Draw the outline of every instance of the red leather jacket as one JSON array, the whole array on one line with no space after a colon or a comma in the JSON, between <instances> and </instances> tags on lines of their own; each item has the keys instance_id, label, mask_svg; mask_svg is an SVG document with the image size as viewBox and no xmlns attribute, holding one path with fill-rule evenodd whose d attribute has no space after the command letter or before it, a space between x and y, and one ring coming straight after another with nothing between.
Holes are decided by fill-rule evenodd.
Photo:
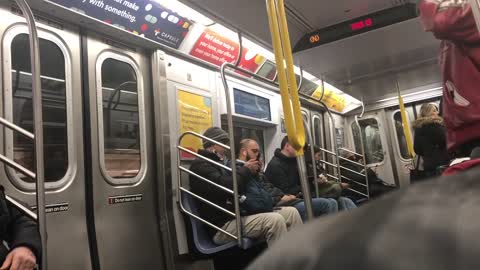
<instances>
[{"instance_id":1,"label":"red leather jacket","mask_svg":"<svg viewBox=\"0 0 480 270\"><path fill-rule=\"evenodd\" d=\"M466 0L421 0L419 6L421 20L425 30L433 33L436 38L442 41L439 59L442 73L443 87L443 111L447 132L447 146L449 151L453 151L462 144L475 139L480 139L480 34L477 29L471 7Z\"/></svg>"}]
</instances>

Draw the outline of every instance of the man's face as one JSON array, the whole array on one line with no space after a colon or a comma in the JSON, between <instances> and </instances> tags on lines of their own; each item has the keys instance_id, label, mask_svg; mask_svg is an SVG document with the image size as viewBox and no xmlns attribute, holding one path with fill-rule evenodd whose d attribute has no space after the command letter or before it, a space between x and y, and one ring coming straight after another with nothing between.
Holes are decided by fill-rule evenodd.
<instances>
[{"instance_id":1,"label":"man's face","mask_svg":"<svg viewBox=\"0 0 480 270\"><path fill-rule=\"evenodd\" d=\"M253 159L257 159L257 158L260 153L260 149L258 143L254 141L250 141L247 147L244 151L246 152L245 155L247 161Z\"/></svg>"},{"instance_id":2,"label":"man's face","mask_svg":"<svg viewBox=\"0 0 480 270\"><path fill-rule=\"evenodd\" d=\"M257 142L253 141L250 141L247 146L243 149L242 150L242 159L243 157L244 161L248 161L252 159L257 159L258 155L260 152L260 147Z\"/></svg>"},{"instance_id":3,"label":"man's face","mask_svg":"<svg viewBox=\"0 0 480 270\"><path fill-rule=\"evenodd\" d=\"M223 158L225 157L225 155L226 149L220 146L215 144L213 147L216 153ZM230 144L229 143L228 141L222 141L220 142L226 145Z\"/></svg>"},{"instance_id":4,"label":"man's face","mask_svg":"<svg viewBox=\"0 0 480 270\"><path fill-rule=\"evenodd\" d=\"M296 157L296 151L288 142L285 146L285 150L287 154L288 157Z\"/></svg>"}]
</instances>

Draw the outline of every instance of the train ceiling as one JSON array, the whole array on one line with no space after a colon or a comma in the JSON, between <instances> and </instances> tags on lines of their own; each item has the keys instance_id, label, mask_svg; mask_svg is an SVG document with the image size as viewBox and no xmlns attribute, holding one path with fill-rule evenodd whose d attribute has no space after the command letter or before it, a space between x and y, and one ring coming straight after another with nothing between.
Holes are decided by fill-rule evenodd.
<instances>
[{"instance_id":1,"label":"train ceiling","mask_svg":"<svg viewBox=\"0 0 480 270\"><path fill-rule=\"evenodd\" d=\"M339 88L355 97L368 99L379 93L383 95L394 91L396 75L410 69L421 68L425 70L424 66L434 66L439 42L430 34L423 31L418 19L413 19L373 31L303 51L295 54L296 63L317 77L325 76L326 80ZM315 30L319 29L386 9L416 1L396 0L367 0L363 1L353 0L318 1L310 0L286 0L286 6L292 46L305 35ZM266 47L271 48L271 39L266 14L265 1L255 0L180 0L207 15L218 20L233 29L238 29L254 40ZM429 81L438 79L436 68L425 68L432 71L428 74L423 74ZM419 85L408 85L408 87L417 87L422 86L422 80L417 80ZM384 81L380 84L370 83L376 79Z\"/></svg>"}]
</instances>

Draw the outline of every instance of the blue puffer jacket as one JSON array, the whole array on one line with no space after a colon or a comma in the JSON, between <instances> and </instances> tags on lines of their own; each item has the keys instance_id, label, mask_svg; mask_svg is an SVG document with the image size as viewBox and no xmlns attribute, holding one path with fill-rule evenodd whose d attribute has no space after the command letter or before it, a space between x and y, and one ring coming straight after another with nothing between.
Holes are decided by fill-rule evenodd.
<instances>
[{"instance_id":1,"label":"blue puffer jacket","mask_svg":"<svg viewBox=\"0 0 480 270\"><path fill-rule=\"evenodd\" d=\"M240 206L242 215L250 215L269 212L273 211L274 202L271 194L264 188L262 184L259 180L259 175L252 176L252 180L251 178L246 185L242 195ZM243 163L237 160L237 167L239 168L243 167Z\"/></svg>"}]
</instances>

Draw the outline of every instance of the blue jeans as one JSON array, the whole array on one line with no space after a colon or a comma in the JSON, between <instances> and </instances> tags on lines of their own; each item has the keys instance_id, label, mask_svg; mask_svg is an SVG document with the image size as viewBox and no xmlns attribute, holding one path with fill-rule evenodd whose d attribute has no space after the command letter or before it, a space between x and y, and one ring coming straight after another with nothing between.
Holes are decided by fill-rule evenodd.
<instances>
[{"instance_id":1,"label":"blue jeans","mask_svg":"<svg viewBox=\"0 0 480 270\"><path fill-rule=\"evenodd\" d=\"M350 199L346 197L340 197L336 200L338 203L338 209L339 211L353 209L357 208L356 204ZM332 199L330 200L335 200L333 199Z\"/></svg>"},{"instance_id":2,"label":"blue jeans","mask_svg":"<svg viewBox=\"0 0 480 270\"><path fill-rule=\"evenodd\" d=\"M332 200L323 198L314 198L312 199L312 203L313 213L315 217L317 217L328 214L338 212L339 207L336 200ZM306 216L305 203L302 201L292 206L297 209L301 217L304 222L307 220Z\"/></svg>"}]
</instances>

